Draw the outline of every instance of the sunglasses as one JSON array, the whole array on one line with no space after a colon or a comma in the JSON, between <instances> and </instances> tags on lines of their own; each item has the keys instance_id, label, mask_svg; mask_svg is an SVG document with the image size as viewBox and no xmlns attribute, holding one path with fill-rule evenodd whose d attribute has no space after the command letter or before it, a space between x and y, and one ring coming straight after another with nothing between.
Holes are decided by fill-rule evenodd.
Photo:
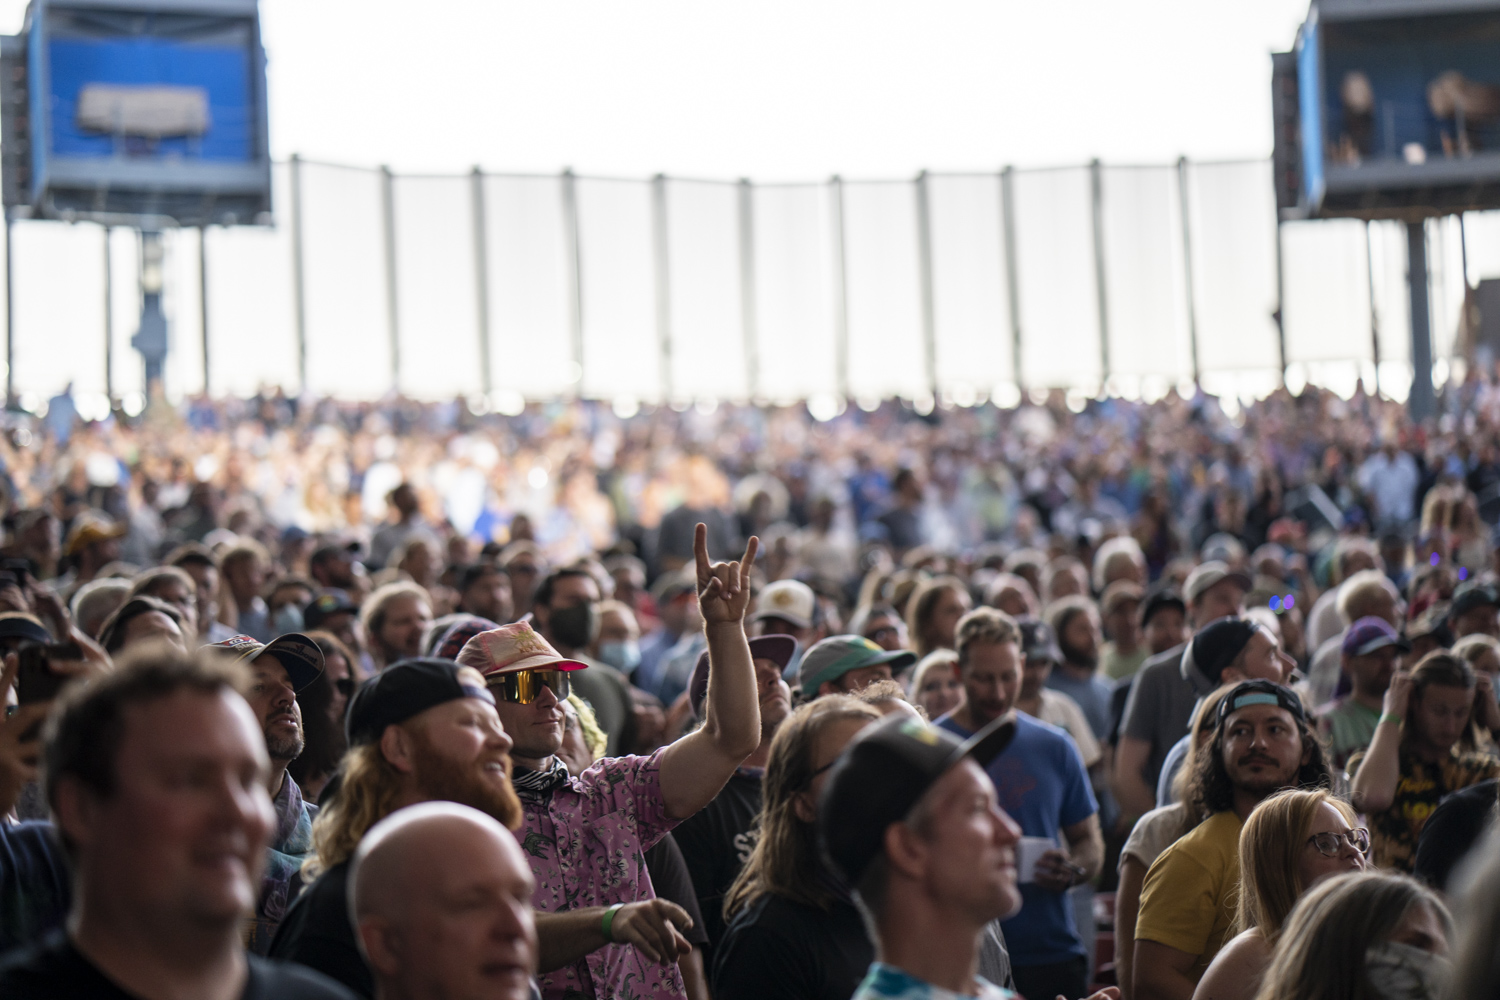
<instances>
[{"instance_id":1,"label":"sunglasses","mask_svg":"<svg viewBox=\"0 0 1500 1000\"><path fill-rule=\"evenodd\" d=\"M566 699L572 690L567 672L555 670L523 670L514 673L502 674L489 678L488 683L492 692L499 700L514 704L529 705L539 697L543 688L550 688L558 700Z\"/></svg>"},{"instance_id":2,"label":"sunglasses","mask_svg":"<svg viewBox=\"0 0 1500 1000\"><path fill-rule=\"evenodd\" d=\"M1309 838L1308 842L1315 846L1319 853L1327 857L1337 857L1340 851L1341 844L1346 843L1352 848L1363 855L1368 853L1370 841L1368 831L1362 827L1338 833L1328 832L1316 834Z\"/></svg>"}]
</instances>

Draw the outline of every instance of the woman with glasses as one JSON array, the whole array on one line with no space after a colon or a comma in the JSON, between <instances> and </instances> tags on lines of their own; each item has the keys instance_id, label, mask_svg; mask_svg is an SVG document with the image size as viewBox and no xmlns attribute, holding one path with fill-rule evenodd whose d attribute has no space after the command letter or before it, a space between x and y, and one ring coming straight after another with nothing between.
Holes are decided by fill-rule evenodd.
<instances>
[{"instance_id":1,"label":"woman with glasses","mask_svg":"<svg viewBox=\"0 0 1500 1000\"><path fill-rule=\"evenodd\" d=\"M1250 1000L1255 996L1288 917L1303 891L1332 875L1366 870L1369 833L1358 825L1350 805L1321 789L1283 791L1265 800L1253 810L1242 828L1239 843L1241 882L1236 928L1241 932L1225 945L1209 966L1193 994L1195 1000Z\"/></svg>"}]
</instances>

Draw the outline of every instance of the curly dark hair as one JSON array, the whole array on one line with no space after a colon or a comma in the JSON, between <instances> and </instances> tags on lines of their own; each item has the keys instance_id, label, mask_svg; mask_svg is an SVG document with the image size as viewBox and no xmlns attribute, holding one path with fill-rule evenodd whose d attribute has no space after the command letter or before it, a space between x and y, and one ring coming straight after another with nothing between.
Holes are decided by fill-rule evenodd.
<instances>
[{"instance_id":1,"label":"curly dark hair","mask_svg":"<svg viewBox=\"0 0 1500 1000\"><path fill-rule=\"evenodd\" d=\"M1193 771L1186 790L1185 800L1194 811L1204 816L1232 809L1234 804L1234 787L1223 762L1223 743L1225 726L1221 724L1215 731L1213 739L1191 758ZM1286 787L1308 790L1333 788L1333 777L1326 750L1321 740L1304 719L1293 716L1303 746L1312 748L1307 760L1299 769L1295 777Z\"/></svg>"}]
</instances>

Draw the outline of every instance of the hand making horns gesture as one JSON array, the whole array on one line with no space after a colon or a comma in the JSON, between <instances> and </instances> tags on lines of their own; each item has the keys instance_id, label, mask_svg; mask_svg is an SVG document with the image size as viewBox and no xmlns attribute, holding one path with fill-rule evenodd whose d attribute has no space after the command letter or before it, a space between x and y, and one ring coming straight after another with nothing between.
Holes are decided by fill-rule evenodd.
<instances>
[{"instance_id":1,"label":"hand making horns gesture","mask_svg":"<svg viewBox=\"0 0 1500 1000\"><path fill-rule=\"evenodd\" d=\"M710 563L707 550L707 526L700 522L695 528L694 551L696 566L698 599L702 616L707 625L742 622L748 608L750 597L750 570L758 553L759 542L756 536L749 537L743 557L738 561Z\"/></svg>"}]
</instances>

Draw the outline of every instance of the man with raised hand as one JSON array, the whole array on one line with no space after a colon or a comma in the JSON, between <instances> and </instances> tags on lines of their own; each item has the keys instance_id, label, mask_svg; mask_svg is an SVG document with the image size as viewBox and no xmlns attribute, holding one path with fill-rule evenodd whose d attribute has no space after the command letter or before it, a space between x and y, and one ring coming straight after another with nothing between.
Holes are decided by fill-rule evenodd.
<instances>
[{"instance_id":1,"label":"man with raised hand","mask_svg":"<svg viewBox=\"0 0 1500 1000\"><path fill-rule=\"evenodd\" d=\"M599 930L608 946L541 978L543 997L633 995L654 1000L684 998L686 991L675 959L688 951L685 941L675 937L660 963L634 949L616 946L615 912L625 903L655 897L642 853L680 822L709 804L760 742L758 683L743 623L750 596L749 573L759 546L752 536L740 561L709 564L705 526L697 526L694 543L698 595L709 649L709 676L702 728L647 757L605 758L574 779L558 756L565 723L559 702L572 690L568 674L586 665L562 657L524 623L477 635L460 652L459 663L483 671L506 730L513 738L514 782L524 810L523 845L538 883L533 906L546 913L596 906L607 907Z\"/></svg>"}]
</instances>

